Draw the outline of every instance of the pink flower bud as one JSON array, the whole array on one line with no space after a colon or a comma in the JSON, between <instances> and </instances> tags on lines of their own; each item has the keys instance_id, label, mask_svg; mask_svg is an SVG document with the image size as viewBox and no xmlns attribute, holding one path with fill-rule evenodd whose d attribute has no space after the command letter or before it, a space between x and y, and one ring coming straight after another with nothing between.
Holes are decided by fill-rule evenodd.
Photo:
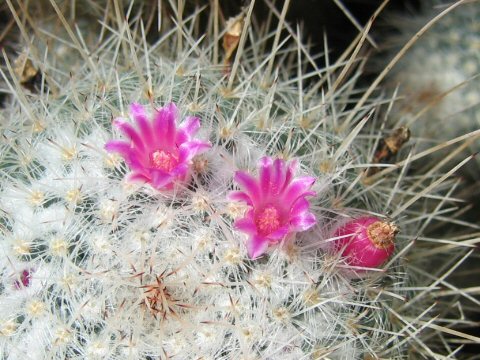
<instances>
[{"instance_id":1,"label":"pink flower bud","mask_svg":"<svg viewBox=\"0 0 480 360\"><path fill-rule=\"evenodd\" d=\"M394 240L398 229L394 224L385 222L373 216L368 216L355 219L350 221L335 231L335 237L343 237L335 242L335 250L342 251L342 255L346 257L349 264L353 266L372 268L376 268L383 263L390 257L394 250Z\"/></svg>"},{"instance_id":2,"label":"pink flower bud","mask_svg":"<svg viewBox=\"0 0 480 360\"><path fill-rule=\"evenodd\" d=\"M32 271L31 269L26 269L22 271L19 277L19 280L15 280L14 285L16 289L20 289L24 287L28 287L30 284L31 279Z\"/></svg>"}]
</instances>

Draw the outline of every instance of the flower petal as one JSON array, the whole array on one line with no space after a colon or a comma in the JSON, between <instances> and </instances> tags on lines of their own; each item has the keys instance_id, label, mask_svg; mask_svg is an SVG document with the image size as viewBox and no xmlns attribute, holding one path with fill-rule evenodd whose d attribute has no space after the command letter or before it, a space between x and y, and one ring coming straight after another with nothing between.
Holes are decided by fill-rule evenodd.
<instances>
[{"instance_id":1,"label":"flower petal","mask_svg":"<svg viewBox=\"0 0 480 360\"><path fill-rule=\"evenodd\" d=\"M279 227L277 230L267 235L268 239L271 240L275 240L275 242L278 242L284 238L289 232L289 226L287 225L286 225Z\"/></svg>"},{"instance_id":2,"label":"flower petal","mask_svg":"<svg viewBox=\"0 0 480 360\"><path fill-rule=\"evenodd\" d=\"M132 103L130 106L130 112L132 116L135 120L137 124L140 131L141 136L147 144L147 148L153 148L155 143L152 132L152 128L150 122L148 121L146 112L143 106L137 103Z\"/></svg>"},{"instance_id":3,"label":"flower petal","mask_svg":"<svg viewBox=\"0 0 480 360\"><path fill-rule=\"evenodd\" d=\"M178 165L170 172L170 174L171 176L178 179L183 180L185 179L189 169L189 165L186 163L182 163Z\"/></svg>"},{"instance_id":4,"label":"flower petal","mask_svg":"<svg viewBox=\"0 0 480 360\"><path fill-rule=\"evenodd\" d=\"M151 178L152 186L155 188L159 189L164 187L172 182L172 175L161 170L155 169L151 171Z\"/></svg>"},{"instance_id":5,"label":"flower petal","mask_svg":"<svg viewBox=\"0 0 480 360\"><path fill-rule=\"evenodd\" d=\"M105 144L104 148L109 152L114 152L119 154L124 157L129 156L134 150L129 143L119 140L110 140Z\"/></svg>"},{"instance_id":6,"label":"flower petal","mask_svg":"<svg viewBox=\"0 0 480 360\"><path fill-rule=\"evenodd\" d=\"M176 140L177 145L179 145L185 142L190 140L200 127L200 121L198 117L190 116L188 116L177 131Z\"/></svg>"},{"instance_id":7,"label":"flower petal","mask_svg":"<svg viewBox=\"0 0 480 360\"><path fill-rule=\"evenodd\" d=\"M125 163L133 170L140 172L146 172L146 168L145 167L136 156L132 156L128 158L125 158Z\"/></svg>"},{"instance_id":8,"label":"flower petal","mask_svg":"<svg viewBox=\"0 0 480 360\"><path fill-rule=\"evenodd\" d=\"M200 153L204 152L210 148L211 148L211 144L200 140L191 140L193 141L186 142L180 145L179 152L179 162L186 162L191 160L195 156Z\"/></svg>"},{"instance_id":9,"label":"flower petal","mask_svg":"<svg viewBox=\"0 0 480 360\"><path fill-rule=\"evenodd\" d=\"M314 191L308 191L314 183L316 179L313 177L302 177L296 179L290 183L290 185L285 189L283 198L282 202L291 206L299 197L310 196L316 195Z\"/></svg>"},{"instance_id":10,"label":"flower petal","mask_svg":"<svg viewBox=\"0 0 480 360\"><path fill-rule=\"evenodd\" d=\"M294 174L295 173L298 166L298 161L295 159L293 159L288 165L286 175L284 186L284 189L291 182Z\"/></svg>"},{"instance_id":11,"label":"flower petal","mask_svg":"<svg viewBox=\"0 0 480 360\"><path fill-rule=\"evenodd\" d=\"M241 171L237 171L234 176L234 180L238 183L249 196L254 204L260 200L260 190L256 179L247 173Z\"/></svg>"},{"instance_id":12,"label":"flower petal","mask_svg":"<svg viewBox=\"0 0 480 360\"><path fill-rule=\"evenodd\" d=\"M134 127L129 123L118 118L113 121L113 125L118 129L125 135L130 138L136 148L144 154L145 150L144 142L140 135Z\"/></svg>"},{"instance_id":13,"label":"flower petal","mask_svg":"<svg viewBox=\"0 0 480 360\"><path fill-rule=\"evenodd\" d=\"M316 219L315 215L309 212L304 212L299 215L294 217L290 220L291 230L296 231L304 231L310 228L316 224Z\"/></svg>"},{"instance_id":14,"label":"flower petal","mask_svg":"<svg viewBox=\"0 0 480 360\"><path fill-rule=\"evenodd\" d=\"M248 205L253 206L253 204L249 195L244 192L240 191L233 191L229 193L227 197L229 201L239 201L244 202Z\"/></svg>"},{"instance_id":15,"label":"flower petal","mask_svg":"<svg viewBox=\"0 0 480 360\"><path fill-rule=\"evenodd\" d=\"M150 178L143 174L142 173L132 172L127 177L127 181L132 182L141 182L145 183L150 182Z\"/></svg>"},{"instance_id":16,"label":"flower petal","mask_svg":"<svg viewBox=\"0 0 480 360\"><path fill-rule=\"evenodd\" d=\"M153 128L155 139L156 144L162 144L163 147L170 149L175 145L175 135L176 129L175 122L177 114L177 109L174 103L170 103L164 107L159 110L156 114L153 123Z\"/></svg>"},{"instance_id":17,"label":"flower petal","mask_svg":"<svg viewBox=\"0 0 480 360\"><path fill-rule=\"evenodd\" d=\"M115 152L120 154L124 159L127 165L134 170L144 169L145 167L143 158L142 153L140 153L134 148L129 144L123 141L113 140L105 143L105 149L109 152Z\"/></svg>"},{"instance_id":18,"label":"flower petal","mask_svg":"<svg viewBox=\"0 0 480 360\"><path fill-rule=\"evenodd\" d=\"M253 236L248 240L247 245L247 250L249 255L251 259L254 259L258 257L263 254L266 250L268 246L268 241L266 238L259 236Z\"/></svg>"},{"instance_id":19,"label":"flower petal","mask_svg":"<svg viewBox=\"0 0 480 360\"><path fill-rule=\"evenodd\" d=\"M284 188L286 175L285 162L283 159L275 159L274 163L273 164L273 171L271 183L271 189L270 193L272 194L279 195L283 188Z\"/></svg>"},{"instance_id":20,"label":"flower petal","mask_svg":"<svg viewBox=\"0 0 480 360\"><path fill-rule=\"evenodd\" d=\"M246 217L239 219L234 222L234 228L238 230L249 235L256 235L257 233L257 229L253 219L252 215L247 214Z\"/></svg>"},{"instance_id":21,"label":"flower petal","mask_svg":"<svg viewBox=\"0 0 480 360\"><path fill-rule=\"evenodd\" d=\"M271 186L272 165L273 163L272 159L269 157L264 157L259 160L260 173L260 185L263 196L269 194Z\"/></svg>"},{"instance_id":22,"label":"flower petal","mask_svg":"<svg viewBox=\"0 0 480 360\"><path fill-rule=\"evenodd\" d=\"M290 216L293 217L297 216L306 211L309 209L310 205L309 201L304 198L305 197L300 197L295 201L290 210Z\"/></svg>"}]
</instances>

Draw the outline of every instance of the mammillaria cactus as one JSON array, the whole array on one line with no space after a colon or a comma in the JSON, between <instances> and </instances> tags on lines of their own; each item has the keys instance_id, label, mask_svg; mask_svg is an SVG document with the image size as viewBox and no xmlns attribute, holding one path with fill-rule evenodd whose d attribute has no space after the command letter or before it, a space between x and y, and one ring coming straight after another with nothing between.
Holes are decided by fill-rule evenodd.
<instances>
[{"instance_id":1,"label":"mammillaria cactus","mask_svg":"<svg viewBox=\"0 0 480 360\"><path fill-rule=\"evenodd\" d=\"M413 121L414 126L424 126L437 135L456 135L476 129L480 126L478 120L479 116L478 81L475 76L478 72L479 55L478 50L479 45L478 33L480 26L477 21L480 14L480 9L476 3L472 2L458 7L432 26L417 42L407 55L403 57L398 67L393 73L397 81L405 88L402 92L409 96L407 100L410 106L405 108L410 116L415 116L418 111L430 111L427 115ZM447 2L442 0L429 0L422 3L422 15L411 16L407 19L398 17L394 21L404 40L409 38L424 25L446 8ZM427 123L430 117L443 124L442 131ZM458 86L459 90L455 91Z\"/></svg>"},{"instance_id":2,"label":"mammillaria cactus","mask_svg":"<svg viewBox=\"0 0 480 360\"><path fill-rule=\"evenodd\" d=\"M355 76L341 79L347 66L358 76L362 68L342 60L326 68L318 68L300 37L272 5L277 26L256 26L251 17L252 1L242 16L237 51L227 66L219 59L221 32L218 2L184 15L180 0L173 10L176 27L163 31L149 43L142 14L129 11L105 12L102 41L92 43L56 9L66 36L35 29L34 16L25 16L45 46L57 41L79 55L56 67L64 54L37 51L36 43L24 40L33 65L43 70L39 88L33 91L21 87L7 56L2 72L8 99L1 114L0 191L1 226L0 355L7 359L241 359L404 358L410 353L428 356L439 353L454 356L459 346L446 340L452 335L470 341L479 340L458 330L464 300L471 300L468 294L453 288L453 297L438 286L450 287L446 276L460 264L476 237L429 239L428 227L444 220L452 210L454 181L447 180L453 171L411 177L405 169L422 156L400 151L397 172L382 170L365 179L365 167L383 165L370 163L379 142L384 100L377 92L360 101ZM401 230L396 240L396 252L384 265L359 273L335 247L337 226L364 216L393 220ZM424 271L426 255L439 264L434 271ZM137 128L115 119L128 117L129 107ZM205 33L200 33L201 17L210 10ZM25 35L28 30L17 15L17 24ZM120 140L114 129L118 127L127 138ZM412 247L423 255L408 254ZM285 29L291 41L280 36ZM306 64L315 69L306 73ZM63 69L76 68L75 74Z\"/></svg>"},{"instance_id":3,"label":"mammillaria cactus","mask_svg":"<svg viewBox=\"0 0 480 360\"><path fill-rule=\"evenodd\" d=\"M426 32L403 57L396 68L391 73L388 82L390 87L399 87L398 93L401 100L395 105L396 121L411 128L413 135L428 143L439 142L472 132L480 129L480 82L478 78L480 59L480 40L478 36L480 25L478 21L480 10L477 2L468 2L457 7L431 26ZM390 46L402 44L416 33L419 29L444 11L450 2L439 0L429 0L421 2L421 14L404 16L390 15L391 24L399 35L391 36L384 42L390 42ZM474 153L480 151L480 142L477 135L469 138L465 153ZM477 158L476 164L469 167L468 176L479 181L479 163Z\"/></svg>"}]
</instances>

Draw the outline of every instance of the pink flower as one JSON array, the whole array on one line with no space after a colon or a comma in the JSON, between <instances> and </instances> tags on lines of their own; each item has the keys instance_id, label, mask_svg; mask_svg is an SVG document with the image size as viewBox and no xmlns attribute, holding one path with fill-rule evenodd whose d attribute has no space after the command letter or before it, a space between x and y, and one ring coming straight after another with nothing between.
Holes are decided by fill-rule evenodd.
<instances>
[{"instance_id":1,"label":"pink flower","mask_svg":"<svg viewBox=\"0 0 480 360\"><path fill-rule=\"evenodd\" d=\"M21 273L19 277L19 280L15 280L14 285L16 289L20 289L24 287L28 287L30 284L32 274L32 270L30 269L24 269Z\"/></svg>"},{"instance_id":2,"label":"pink flower","mask_svg":"<svg viewBox=\"0 0 480 360\"><path fill-rule=\"evenodd\" d=\"M157 189L172 189L176 181L186 182L189 176L191 161L194 156L203 152L211 147L210 143L192 138L200 127L200 119L190 116L177 128L176 120L178 115L176 105L171 103L162 108L149 120L143 106L133 102L130 107L130 113L136 122L137 130L128 122L116 118L113 123L130 141L112 140L107 142L104 148L108 151L120 154L132 171L129 177L129 181L142 181L150 184Z\"/></svg>"},{"instance_id":3,"label":"pink flower","mask_svg":"<svg viewBox=\"0 0 480 360\"><path fill-rule=\"evenodd\" d=\"M288 164L283 160L279 159L273 160L269 157L263 157L259 163L259 180L256 179L246 172L237 171L234 180L239 184L243 191L234 191L229 194L229 199L244 202L250 207L244 217L235 222L234 227L250 236L247 245L249 256L254 259L264 253L269 245L279 243L289 235L311 228L316 222L316 218L309 210L310 204L305 197L315 195L315 192L309 190L315 181L314 177L302 177L294 179L294 173L298 162L293 161Z\"/></svg>"},{"instance_id":4,"label":"pink flower","mask_svg":"<svg viewBox=\"0 0 480 360\"><path fill-rule=\"evenodd\" d=\"M352 220L339 228L335 232L335 237L344 237L335 241L335 250L343 250L342 254L350 265L360 267L375 268L383 263L390 257L394 250L394 241L398 228L394 225L390 223L384 222L377 218L372 216L367 216Z\"/></svg>"}]
</instances>

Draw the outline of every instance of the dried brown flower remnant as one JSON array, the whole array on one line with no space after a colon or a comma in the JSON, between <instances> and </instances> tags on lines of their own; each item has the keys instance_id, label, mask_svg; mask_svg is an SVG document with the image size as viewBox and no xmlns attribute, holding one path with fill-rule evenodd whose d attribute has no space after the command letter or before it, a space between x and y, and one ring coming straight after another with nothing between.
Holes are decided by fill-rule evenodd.
<instances>
[{"instance_id":1,"label":"dried brown flower remnant","mask_svg":"<svg viewBox=\"0 0 480 360\"><path fill-rule=\"evenodd\" d=\"M180 309L189 307L188 305L180 303L179 299L175 299L166 284L165 279L173 273L165 274L165 272L155 277L155 282L140 287L146 290L144 293L145 297L141 304L144 307L149 310L152 315L157 319L164 320L170 316L176 317L178 314Z\"/></svg>"},{"instance_id":2,"label":"dried brown flower remnant","mask_svg":"<svg viewBox=\"0 0 480 360\"><path fill-rule=\"evenodd\" d=\"M230 64L231 57L237 48L238 44L239 44L240 38L244 24L244 15L242 14L227 20L226 27L227 30L223 38L223 47L225 54L224 63L226 66Z\"/></svg>"},{"instance_id":3,"label":"dried brown flower remnant","mask_svg":"<svg viewBox=\"0 0 480 360\"><path fill-rule=\"evenodd\" d=\"M40 71L33 65L32 61L28 58L26 53L22 52L14 61L14 71L19 80L20 84L26 88L33 92L35 90L35 86L38 82L40 77Z\"/></svg>"},{"instance_id":4,"label":"dried brown flower remnant","mask_svg":"<svg viewBox=\"0 0 480 360\"><path fill-rule=\"evenodd\" d=\"M410 130L405 125L394 130L391 135L385 137L380 140L371 163L377 164L387 162L391 160L394 155L396 155L401 148L410 138ZM373 175L379 171L379 167L370 167L365 174L367 177Z\"/></svg>"}]
</instances>

